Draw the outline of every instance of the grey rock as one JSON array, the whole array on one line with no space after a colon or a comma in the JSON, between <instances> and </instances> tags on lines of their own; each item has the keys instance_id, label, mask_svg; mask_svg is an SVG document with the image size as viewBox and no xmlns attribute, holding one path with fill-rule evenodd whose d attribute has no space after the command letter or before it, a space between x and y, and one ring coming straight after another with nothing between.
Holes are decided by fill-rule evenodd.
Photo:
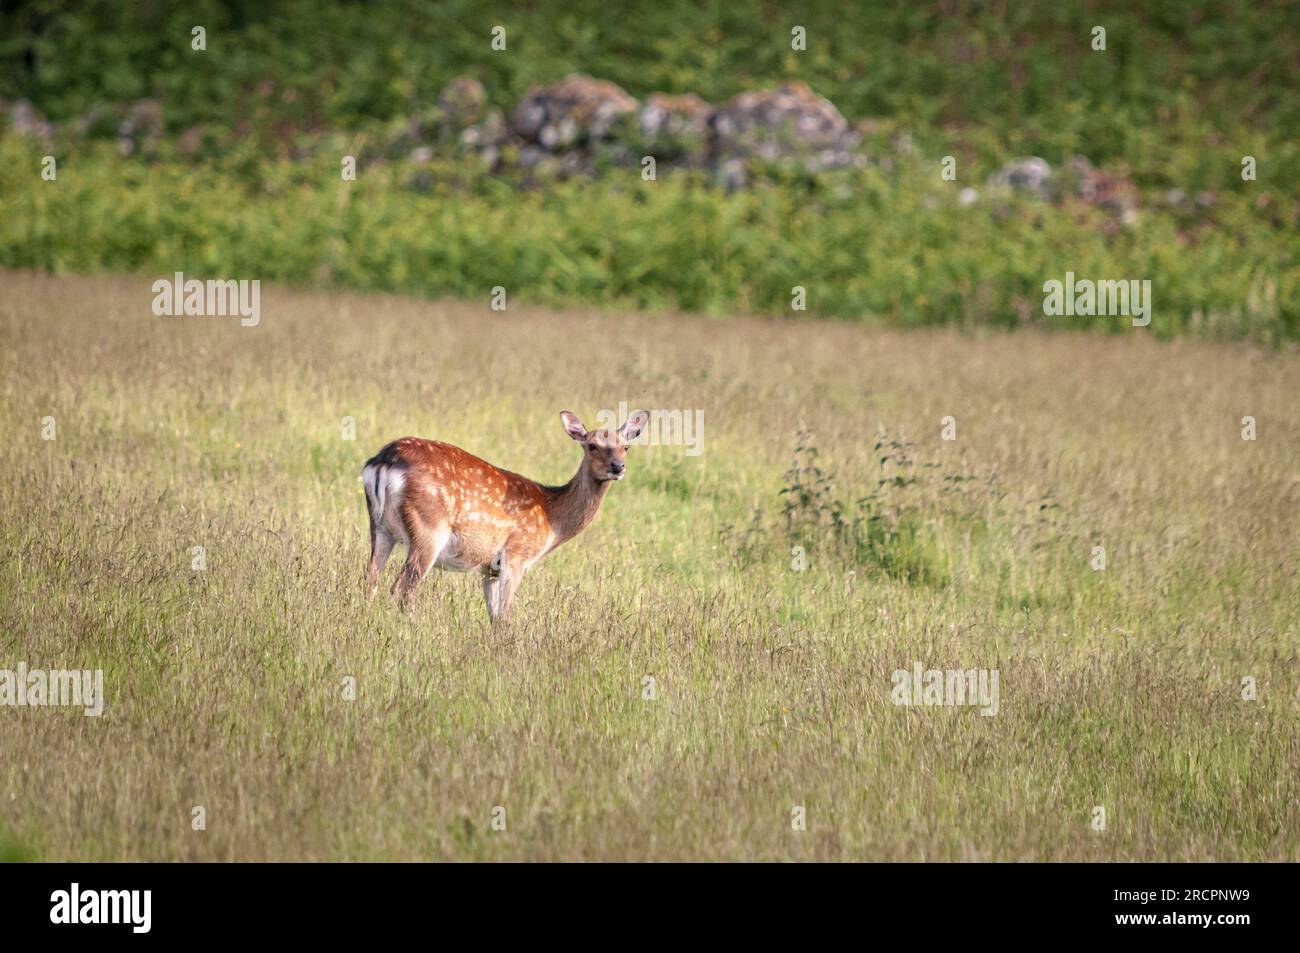
<instances>
[{"instance_id":1,"label":"grey rock","mask_svg":"<svg viewBox=\"0 0 1300 953\"><path fill-rule=\"evenodd\" d=\"M53 137L54 127L44 116L29 100L21 99L14 104L10 113L10 129L19 136L48 140Z\"/></svg>"},{"instance_id":2,"label":"grey rock","mask_svg":"<svg viewBox=\"0 0 1300 953\"><path fill-rule=\"evenodd\" d=\"M1125 174L1098 169L1085 156L1075 155L1068 160L1064 171L1055 185L1060 198L1071 197L1101 208L1116 214L1124 225L1135 224L1138 194L1136 187Z\"/></svg>"},{"instance_id":3,"label":"grey rock","mask_svg":"<svg viewBox=\"0 0 1300 953\"><path fill-rule=\"evenodd\" d=\"M710 120L714 111L711 105L695 94L675 95L653 93L647 99L638 116L638 122L642 138L641 144L655 155L657 159L672 161L680 159L689 164L698 165L707 161L711 145L711 133Z\"/></svg>"},{"instance_id":4,"label":"grey rock","mask_svg":"<svg viewBox=\"0 0 1300 953\"><path fill-rule=\"evenodd\" d=\"M490 150L498 150L509 141L509 130L501 111L495 109L490 111L482 121L460 131L459 141L463 148L483 151Z\"/></svg>"},{"instance_id":5,"label":"grey rock","mask_svg":"<svg viewBox=\"0 0 1300 953\"><path fill-rule=\"evenodd\" d=\"M457 133L481 122L487 117L488 101L486 91L481 82L473 77L462 76L452 79L438 96L437 104L442 114L443 122L449 132Z\"/></svg>"},{"instance_id":6,"label":"grey rock","mask_svg":"<svg viewBox=\"0 0 1300 953\"><path fill-rule=\"evenodd\" d=\"M515 109L511 119L511 130L526 142L539 145L548 152L557 152L610 140L631 122L637 110L637 101L616 84L582 75L572 75L554 84L531 88Z\"/></svg>"},{"instance_id":7,"label":"grey rock","mask_svg":"<svg viewBox=\"0 0 1300 953\"><path fill-rule=\"evenodd\" d=\"M716 157L724 162L729 158L754 158L769 162L795 158L810 172L861 164L862 157L855 152L861 137L834 105L801 82L789 82L773 90L741 93L717 110L710 119Z\"/></svg>"},{"instance_id":8,"label":"grey rock","mask_svg":"<svg viewBox=\"0 0 1300 953\"><path fill-rule=\"evenodd\" d=\"M1052 168L1044 159L1035 156L1018 159L1009 163L988 178L989 187L997 189L1009 189L1025 192L1046 200L1050 198L1049 184L1052 176Z\"/></svg>"},{"instance_id":9,"label":"grey rock","mask_svg":"<svg viewBox=\"0 0 1300 953\"><path fill-rule=\"evenodd\" d=\"M724 161L717 167L716 176L718 183L727 194L731 194L748 186L750 180L749 173L745 160L737 158L733 158Z\"/></svg>"},{"instance_id":10,"label":"grey rock","mask_svg":"<svg viewBox=\"0 0 1300 953\"><path fill-rule=\"evenodd\" d=\"M125 155L131 155L146 147L155 145L161 137L164 130L163 109L161 103L156 100L145 99L134 102L128 108L117 130L118 149Z\"/></svg>"}]
</instances>

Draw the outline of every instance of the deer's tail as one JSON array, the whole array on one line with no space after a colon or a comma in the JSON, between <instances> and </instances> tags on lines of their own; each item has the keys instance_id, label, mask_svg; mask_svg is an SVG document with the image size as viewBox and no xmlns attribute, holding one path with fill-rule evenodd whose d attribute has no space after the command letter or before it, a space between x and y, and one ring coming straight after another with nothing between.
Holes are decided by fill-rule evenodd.
<instances>
[{"instance_id":1,"label":"deer's tail","mask_svg":"<svg viewBox=\"0 0 1300 953\"><path fill-rule=\"evenodd\" d=\"M405 481L404 467L401 462L394 444L389 444L367 462L362 470L362 479L373 533L385 528L385 508L390 502L396 504L400 499L400 494Z\"/></svg>"}]
</instances>

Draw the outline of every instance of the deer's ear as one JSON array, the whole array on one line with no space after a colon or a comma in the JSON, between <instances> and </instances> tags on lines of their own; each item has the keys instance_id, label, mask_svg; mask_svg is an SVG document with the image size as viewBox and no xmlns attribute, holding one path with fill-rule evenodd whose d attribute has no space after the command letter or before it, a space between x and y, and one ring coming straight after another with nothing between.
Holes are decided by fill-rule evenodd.
<instances>
[{"instance_id":1,"label":"deer's ear","mask_svg":"<svg viewBox=\"0 0 1300 953\"><path fill-rule=\"evenodd\" d=\"M643 409L632 413L619 431L628 442L636 440L644 429L650 418L649 413Z\"/></svg>"},{"instance_id":2,"label":"deer's ear","mask_svg":"<svg viewBox=\"0 0 1300 953\"><path fill-rule=\"evenodd\" d=\"M577 416L568 411L563 411L560 415L565 429L569 436L573 439L579 442L585 442L587 435L587 430Z\"/></svg>"}]
</instances>

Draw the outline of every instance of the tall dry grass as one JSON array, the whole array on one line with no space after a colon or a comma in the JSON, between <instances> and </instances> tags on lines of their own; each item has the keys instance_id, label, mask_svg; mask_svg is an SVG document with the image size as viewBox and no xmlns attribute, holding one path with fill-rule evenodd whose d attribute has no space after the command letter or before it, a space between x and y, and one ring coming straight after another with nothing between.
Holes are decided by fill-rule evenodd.
<instances>
[{"instance_id":1,"label":"tall dry grass","mask_svg":"<svg viewBox=\"0 0 1300 953\"><path fill-rule=\"evenodd\" d=\"M241 329L233 318L155 318L148 278L67 278L0 271L0 535L0 667L104 668L108 706L99 720L70 710L0 708L0 854L51 859L1300 859L1297 649L1300 364L1295 354L1122 336L883 333L832 324L566 312L264 289L261 326ZM556 416L568 408L588 419L619 403L705 411L704 453L637 447L596 524L525 580L511 629L488 627L476 579L431 575L408 617L362 593L366 522L358 474L365 457L395 435L436 436L548 483L568 478L578 459ZM996 717L965 708L903 708L890 703L891 673L919 661L928 667L998 669L1002 696ZM801 430L825 483L787 519L781 492ZM1258 440L1240 439L1244 415L1257 419ZM807 550L807 571L791 569L794 544ZM807 830L792 831L792 807L806 808ZM193 546L205 547L207 570L191 570ZM1091 569L1094 546L1106 547L1106 571ZM943 417L955 417L956 441L941 440ZM193 807L206 808L207 830L192 830ZM505 807L506 831L490 828L494 806ZM341 439L343 417L356 419L357 440ZM41 440L44 417L56 419L57 439Z\"/></svg>"}]
</instances>

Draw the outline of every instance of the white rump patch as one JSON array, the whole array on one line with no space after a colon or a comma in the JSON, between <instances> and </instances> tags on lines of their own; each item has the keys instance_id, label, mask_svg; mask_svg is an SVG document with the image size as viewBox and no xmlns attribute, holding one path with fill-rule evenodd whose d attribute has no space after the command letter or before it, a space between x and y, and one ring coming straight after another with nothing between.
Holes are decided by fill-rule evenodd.
<instances>
[{"instance_id":1,"label":"white rump patch","mask_svg":"<svg viewBox=\"0 0 1300 953\"><path fill-rule=\"evenodd\" d=\"M362 478L369 507L378 528L395 541L410 542L399 514L405 482L405 472L401 469L376 465L368 465L363 468Z\"/></svg>"}]
</instances>

